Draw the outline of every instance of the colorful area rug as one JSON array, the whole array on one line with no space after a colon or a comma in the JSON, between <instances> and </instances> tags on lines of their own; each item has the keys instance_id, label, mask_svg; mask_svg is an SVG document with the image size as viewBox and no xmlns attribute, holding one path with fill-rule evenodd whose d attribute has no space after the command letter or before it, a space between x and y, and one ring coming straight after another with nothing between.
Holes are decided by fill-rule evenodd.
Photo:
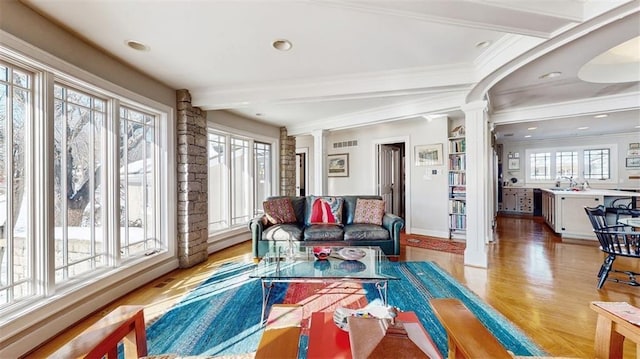
<instances>
[{"instance_id":1,"label":"colorful area rug","mask_svg":"<svg viewBox=\"0 0 640 359\"><path fill-rule=\"evenodd\" d=\"M254 264L230 264L221 267L215 274L190 293L166 313L147 328L149 354L206 355L228 355L250 353L256 350L263 328L260 323L262 291L260 281L248 277ZM433 262L390 262L386 272L401 279L389 282L388 292L390 305L415 312L443 355L447 356L447 334L434 315L428 302L429 298L458 298L483 322L506 348L518 355L544 355L543 351L528 338L514 325ZM325 285L319 284L278 284L273 288L268 307L275 303L303 303L304 317L308 320L312 312L333 310L338 306L357 308L380 299L374 285L343 282ZM308 338L303 331L300 344L301 350L300 357L305 358Z\"/></svg>"},{"instance_id":2,"label":"colorful area rug","mask_svg":"<svg viewBox=\"0 0 640 359\"><path fill-rule=\"evenodd\" d=\"M452 240L444 239L440 239L432 237L406 235L402 235L400 241L401 245L416 247L420 248L433 250L446 252L456 254L463 254L466 247L466 243Z\"/></svg>"}]
</instances>

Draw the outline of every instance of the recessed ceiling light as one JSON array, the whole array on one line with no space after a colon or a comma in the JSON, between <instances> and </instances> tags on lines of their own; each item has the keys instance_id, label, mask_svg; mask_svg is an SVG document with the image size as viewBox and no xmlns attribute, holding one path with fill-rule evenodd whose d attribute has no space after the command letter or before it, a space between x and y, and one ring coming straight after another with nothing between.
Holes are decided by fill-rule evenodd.
<instances>
[{"instance_id":1,"label":"recessed ceiling light","mask_svg":"<svg viewBox=\"0 0 640 359\"><path fill-rule=\"evenodd\" d=\"M576 129L581 130L585 130L590 128L586 126L582 127L579 127Z\"/></svg>"},{"instance_id":2,"label":"recessed ceiling light","mask_svg":"<svg viewBox=\"0 0 640 359\"><path fill-rule=\"evenodd\" d=\"M135 50L140 51L149 51L150 48L146 45L138 41L133 40L129 40L125 42L127 46Z\"/></svg>"},{"instance_id":3,"label":"recessed ceiling light","mask_svg":"<svg viewBox=\"0 0 640 359\"><path fill-rule=\"evenodd\" d=\"M562 75L562 72L554 71L556 72L552 72L544 74L540 76L539 75L539 79L548 79L558 77Z\"/></svg>"},{"instance_id":4,"label":"recessed ceiling light","mask_svg":"<svg viewBox=\"0 0 640 359\"><path fill-rule=\"evenodd\" d=\"M523 137L528 138L532 137L532 135L526 135Z\"/></svg>"},{"instance_id":5,"label":"recessed ceiling light","mask_svg":"<svg viewBox=\"0 0 640 359\"><path fill-rule=\"evenodd\" d=\"M291 49L292 48L292 44L289 40L283 39L279 39L274 41L273 40L272 47L280 51L287 51Z\"/></svg>"},{"instance_id":6,"label":"recessed ceiling light","mask_svg":"<svg viewBox=\"0 0 640 359\"><path fill-rule=\"evenodd\" d=\"M608 114L598 114L600 115L595 115L594 118L604 118L608 117Z\"/></svg>"},{"instance_id":7,"label":"recessed ceiling light","mask_svg":"<svg viewBox=\"0 0 640 359\"><path fill-rule=\"evenodd\" d=\"M529 130L531 130L529 131L537 129L537 127L530 127L526 129Z\"/></svg>"},{"instance_id":8,"label":"recessed ceiling light","mask_svg":"<svg viewBox=\"0 0 640 359\"><path fill-rule=\"evenodd\" d=\"M491 41L484 41L477 43L475 46L478 48L485 48L491 45Z\"/></svg>"},{"instance_id":9,"label":"recessed ceiling light","mask_svg":"<svg viewBox=\"0 0 640 359\"><path fill-rule=\"evenodd\" d=\"M638 126L635 126L635 128L640 128L640 125L636 125Z\"/></svg>"}]
</instances>

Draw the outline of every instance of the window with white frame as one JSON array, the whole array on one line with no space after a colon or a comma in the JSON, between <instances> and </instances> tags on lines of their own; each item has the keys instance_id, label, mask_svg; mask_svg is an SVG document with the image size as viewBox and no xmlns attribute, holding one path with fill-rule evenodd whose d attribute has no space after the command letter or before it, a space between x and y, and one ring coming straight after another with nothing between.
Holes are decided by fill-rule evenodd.
<instances>
[{"instance_id":1,"label":"window with white frame","mask_svg":"<svg viewBox=\"0 0 640 359\"><path fill-rule=\"evenodd\" d=\"M130 257L162 249L162 245L158 240L156 233L156 188L157 178L155 122L156 118L151 114L125 106L120 106L120 148L119 152L120 174L120 188L121 198L126 199L120 202L120 252L123 258Z\"/></svg>"},{"instance_id":2,"label":"window with white frame","mask_svg":"<svg viewBox=\"0 0 640 359\"><path fill-rule=\"evenodd\" d=\"M168 119L170 107L154 108L150 100L143 104L115 91L115 86L104 83L108 90L56 70L50 65L41 65L34 59L0 52L0 317L10 309L43 303L56 294L57 287L64 285L66 292L95 281L96 273L116 274L123 265L158 251L166 252L167 246L167 233L160 233L161 197L168 193L159 191L160 178L168 173L166 166L159 163L158 151L168 145L167 137L159 137L160 118ZM36 203L39 195L52 199L47 205ZM42 164L51 159L51 173ZM40 259L51 258L51 262Z\"/></svg>"},{"instance_id":3,"label":"window with white frame","mask_svg":"<svg viewBox=\"0 0 640 359\"><path fill-rule=\"evenodd\" d=\"M107 164L104 138L103 134L107 108L106 100L57 82L54 86L54 178L55 274L56 284L106 265L107 246L105 244L105 228L102 224L102 209L106 207L105 197L101 195L102 182L100 172Z\"/></svg>"},{"instance_id":4,"label":"window with white frame","mask_svg":"<svg viewBox=\"0 0 640 359\"><path fill-rule=\"evenodd\" d=\"M0 307L13 303L32 296L36 293L35 265L33 261L35 241L29 215L33 209L32 192L28 186L34 177L28 169L28 149L33 146L29 126L33 123L34 75L28 71L9 64L0 63Z\"/></svg>"},{"instance_id":5,"label":"window with white frame","mask_svg":"<svg viewBox=\"0 0 640 359\"><path fill-rule=\"evenodd\" d=\"M538 153L530 153L530 178L536 180L551 180L551 154L548 152L540 152Z\"/></svg>"},{"instance_id":6,"label":"window with white frame","mask_svg":"<svg viewBox=\"0 0 640 359\"><path fill-rule=\"evenodd\" d=\"M556 153L556 176L561 177L573 178L578 176L578 168L577 151L560 151Z\"/></svg>"},{"instance_id":7,"label":"window with white frame","mask_svg":"<svg viewBox=\"0 0 640 359\"><path fill-rule=\"evenodd\" d=\"M214 130L210 130L208 135L209 177L209 233L215 233L241 226L249 221L254 215L262 210L262 203L267 197L271 196L274 174L272 170L272 144L248 137Z\"/></svg>"},{"instance_id":8,"label":"window with white frame","mask_svg":"<svg viewBox=\"0 0 640 359\"><path fill-rule=\"evenodd\" d=\"M255 175L254 188L254 211L253 215L255 216L263 212L263 202L271 193L272 180L271 165L272 158L271 155L271 145L263 142L254 142L254 171Z\"/></svg>"},{"instance_id":9,"label":"window with white frame","mask_svg":"<svg viewBox=\"0 0 640 359\"><path fill-rule=\"evenodd\" d=\"M589 149L584 151L584 179L596 179L601 180L610 179L610 150L606 147L601 149Z\"/></svg>"},{"instance_id":10,"label":"window with white frame","mask_svg":"<svg viewBox=\"0 0 640 359\"><path fill-rule=\"evenodd\" d=\"M528 179L534 181L543 181L563 179L584 180L608 180L612 179L611 165L611 154L616 145L606 145L599 148L586 147L570 148L563 148L556 150L543 149L527 151L529 160Z\"/></svg>"}]
</instances>

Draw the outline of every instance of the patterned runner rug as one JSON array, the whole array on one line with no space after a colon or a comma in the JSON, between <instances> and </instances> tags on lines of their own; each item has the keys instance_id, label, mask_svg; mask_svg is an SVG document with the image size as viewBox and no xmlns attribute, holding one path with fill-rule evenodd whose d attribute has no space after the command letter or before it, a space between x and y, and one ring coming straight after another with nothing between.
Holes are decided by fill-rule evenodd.
<instances>
[{"instance_id":1,"label":"patterned runner rug","mask_svg":"<svg viewBox=\"0 0 640 359\"><path fill-rule=\"evenodd\" d=\"M409 246L421 248L458 254L463 254L466 247L466 243L447 239L424 236L401 234L401 238L400 240L401 246Z\"/></svg>"},{"instance_id":2,"label":"patterned runner rug","mask_svg":"<svg viewBox=\"0 0 640 359\"><path fill-rule=\"evenodd\" d=\"M147 328L149 354L206 355L230 355L255 352L263 330L260 321L262 298L261 281L248 278L254 264L235 263L222 266L218 271ZM458 298L467 306L507 349L518 355L544 355L543 351L514 325L433 262L391 262L385 271L401 280L390 281L388 290L389 304L401 309L415 312L443 355L447 356L447 334L433 313L427 301L431 298ZM270 296L269 307L276 303L302 303L305 321L316 311L332 311L339 306L360 308L368 303L380 300L375 285L342 282L330 284L276 284ZM300 358L305 358L308 337L302 333L300 344Z\"/></svg>"}]
</instances>

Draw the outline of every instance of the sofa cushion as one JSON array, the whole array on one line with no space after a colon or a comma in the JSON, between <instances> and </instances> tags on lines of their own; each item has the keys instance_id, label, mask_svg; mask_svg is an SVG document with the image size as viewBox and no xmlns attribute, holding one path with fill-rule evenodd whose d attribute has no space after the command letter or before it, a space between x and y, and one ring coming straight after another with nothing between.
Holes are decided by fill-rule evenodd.
<instances>
[{"instance_id":1,"label":"sofa cushion","mask_svg":"<svg viewBox=\"0 0 640 359\"><path fill-rule=\"evenodd\" d=\"M343 199L340 197L332 197L324 196L320 197L314 196L309 196L307 200L307 210L305 224L308 226L314 224L327 224L342 225L342 219Z\"/></svg>"},{"instance_id":2,"label":"sofa cushion","mask_svg":"<svg viewBox=\"0 0 640 359\"><path fill-rule=\"evenodd\" d=\"M297 241L301 241L303 238L303 231L298 225L294 224L280 224L278 225L270 226L264 230L262 236L262 240L283 241L293 240Z\"/></svg>"},{"instance_id":3,"label":"sofa cushion","mask_svg":"<svg viewBox=\"0 0 640 359\"><path fill-rule=\"evenodd\" d=\"M343 224L345 225L352 224L355 216L355 211L358 198L359 199L375 199L382 200L382 196L370 195L346 195L344 196L340 196L344 199L343 210Z\"/></svg>"},{"instance_id":4,"label":"sofa cushion","mask_svg":"<svg viewBox=\"0 0 640 359\"><path fill-rule=\"evenodd\" d=\"M342 227L330 224L315 224L305 228L304 233L304 241L343 241L343 231Z\"/></svg>"},{"instance_id":5,"label":"sofa cushion","mask_svg":"<svg viewBox=\"0 0 640 359\"><path fill-rule=\"evenodd\" d=\"M390 239L389 235L389 231L382 227L378 225L368 224L352 224L344 227L344 240L347 241L372 240L386 240ZM306 232L305 235L306 238Z\"/></svg>"},{"instance_id":6,"label":"sofa cushion","mask_svg":"<svg viewBox=\"0 0 640 359\"><path fill-rule=\"evenodd\" d=\"M291 199L285 197L283 198L269 199L263 202L263 206L266 218L271 224L294 223L296 222L296 218L294 210L292 204Z\"/></svg>"},{"instance_id":7,"label":"sofa cushion","mask_svg":"<svg viewBox=\"0 0 640 359\"><path fill-rule=\"evenodd\" d=\"M365 199L359 198L357 200L354 219L352 223L359 224L371 224L382 225L382 219L384 215L385 211L385 204L383 200L369 199Z\"/></svg>"}]
</instances>

